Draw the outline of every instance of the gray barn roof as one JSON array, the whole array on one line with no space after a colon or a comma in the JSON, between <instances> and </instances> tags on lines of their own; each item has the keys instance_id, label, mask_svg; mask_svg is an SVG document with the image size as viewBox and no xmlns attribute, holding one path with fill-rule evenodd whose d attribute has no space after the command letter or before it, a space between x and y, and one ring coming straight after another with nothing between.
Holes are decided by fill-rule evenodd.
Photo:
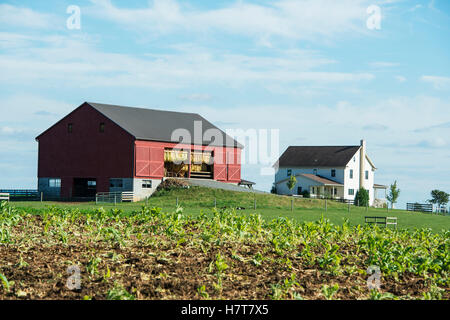
<instances>
[{"instance_id":1,"label":"gray barn roof","mask_svg":"<svg viewBox=\"0 0 450 320\"><path fill-rule=\"evenodd\" d=\"M277 163L279 167L345 167L355 154L359 150L360 146L290 146L280 157Z\"/></svg>"},{"instance_id":2,"label":"gray barn roof","mask_svg":"<svg viewBox=\"0 0 450 320\"><path fill-rule=\"evenodd\" d=\"M143 140L169 142L181 142L172 138L172 133L177 129L184 129L189 132L192 144L205 145L235 147L243 148L243 146L211 123L198 114L139 108L103 104L88 102L85 103L89 105L118 125L133 136L138 140ZM223 141L214 141L203 139L203 135L207 129L215 129L217 134L221 135ZM195 121L200 121L202 129L200 141L195 141L194 126Z\"/></svg>"}]
</instances>

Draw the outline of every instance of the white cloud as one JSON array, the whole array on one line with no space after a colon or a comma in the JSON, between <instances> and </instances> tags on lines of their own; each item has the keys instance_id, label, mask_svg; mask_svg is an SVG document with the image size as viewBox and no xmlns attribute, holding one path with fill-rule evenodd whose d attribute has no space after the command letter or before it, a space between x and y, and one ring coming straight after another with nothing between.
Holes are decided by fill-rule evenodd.
<instances>
[{"instance_id":1,"label":"white cloud","mask_svg":"<svg viewBox=\"0 0 450 320\"><path fill-rule=\"evenodd\" d=\"M422 141L417 144L417 146L427 148L442 148L447 146L447 142L441 137L432 137L434 138L427 139Z\"/></svg>"},{"instance_id":2,"label":"white cloud","mask_svg":"<svg viewBox=\"0 0 450 320\"><path fill-rule=\"evenodd\" d=\"M433 76L425 75L421 77L421 80L425 82L429 82L429 83L433 84L434 88L439 90L442 89L446 89L450 88L450 77L437 76Z\"/></svg>"},{"instance_id":3,"label":"white cloud","mask_svg":"<svg viewBox=\"0 0 450 320\"><path fill-rule=\"evenodd\" d=\"M31 9L23 7L19 7L7 4L0 4L0 24L3 26L10 26L17 27L45 29L51 26L54 19L51 15L37 12Z\"/></svg>"},{"instance_id":4,"label":"white cloud","mask_svg":"<svg viewBox=\"0 0 450 320\"><path fill-rule=\"evenodd\" d=\"M398 75L394 77L399 83L402 83L406 81L407 80L406 77Z\"/></svg>"},{"instance_id":5,"label":"white cloud","mask_svg":"<svg viewBox=\"0 0 450 320\"><path fill-rule=\"evenodd\" d=\"M37 133L68 113L74 108L74 106L62 101L44 98L40 96L21 94L3 98L0 108L1 117L0 120L0 131L6 134L11 134L29 132ZM47 113L47 116L43 117L44 116L37 117L36 114L42 112Z\"/></svg>"},{"instance_id":6,"label":"white cloud","mask_svg":"<svg viewBox=\"0 0 450 320\"><path fill-rule=\"evenodd\" d=\"M151 32L150 36L178 32L193 31L199 33L214 31L255 37L259 43L270 46L270 37L278 37L292 39L325 40L321 38L330 40L341 34L368 34L364 24L367 17L366 9L370 2L365 0L343 0L339 1L329 0L281 0L270 2L265 5L248 3L242 1L238 1L220 8L201 10L190 7L185 7L175 0L155 0L151 2L149 7L135 9L119 8L113 5L110 0L90 0L94 5L87 13L115 22L133 30L145 32Z\"/></svg>"},{"instance_id":7,"label":"white cloud","mask_svg":"<svg viewBox=\"0 0 450 320\"><path fill-rule=\"evenodd\" d=\"M232 54L213 51L203 48L194 48L190 46L174 46L175 53L157 54L136 57L131 55L102 52L95 48L95 41L73 37L50 37L33 46L10 48L0 55L0 67L4 76L0 81L24 84L38 82L43 85L75 85L83 87L134 87L173 88L190 86L194 83L217 84L231 86L239 86L246 82L267 86L275 84L310 83L336 83L355 82L372 80L374 76L369 73L330 72L314 71L318 67L336 62L325 58L315 51L307 50L294 50L280 51L278 56L253 56L241 54ZM14 37L9 34L8 38L22 41L20 36ZM35 37L25 41L39 42Z\"/></svg>"}]
</instances>

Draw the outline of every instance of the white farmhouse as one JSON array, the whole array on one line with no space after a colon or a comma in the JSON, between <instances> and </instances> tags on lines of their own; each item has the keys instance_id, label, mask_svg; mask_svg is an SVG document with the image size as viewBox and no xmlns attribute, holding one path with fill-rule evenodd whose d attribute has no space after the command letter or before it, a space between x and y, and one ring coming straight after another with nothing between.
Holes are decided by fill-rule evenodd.
<instances>
[{"instance_id":1,"label":"white farmhouse","mask_svg":"<svg viewBox=\"0 0 450 320\"><path fill-rule=\"evenodd\" d=\"M369 205L381 206L386 200L377 199L377 190L382 189L386 190L386 186L374 184L374 176L376 168L374 164L366 153L366 142L362 139L359 146L290 146L281 156L275 165L276 172L274 186L275 184L277 194L294 195L300 194L306 190L310 193L311 197L324 197L337 199L354 200L357 191L362 187L369 191ZM296 176L297 184L293 189L289 190L287 183L292 175Z\"/></svg>"}]
</instances>

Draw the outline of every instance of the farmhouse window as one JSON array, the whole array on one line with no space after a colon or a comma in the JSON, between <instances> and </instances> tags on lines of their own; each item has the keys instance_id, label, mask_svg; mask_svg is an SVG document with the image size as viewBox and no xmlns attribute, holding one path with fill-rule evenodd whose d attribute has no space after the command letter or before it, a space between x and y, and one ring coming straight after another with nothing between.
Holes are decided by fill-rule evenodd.
<instances>
[{"instance_id":1,"label":"farmhouse window","mask_svg":"<svg viewBox=\"0 0 450 320\"><path fill-rule=\"evenodd\" d=\"M314 169L313 172L314 175L317 175L317 169Z\"/></svg>"},{"instance_id":2,"label":"farmhouse window","mask_svg":"<svg viewBox=\"0 0 450 320\"><path fill-rule=\"evenodd\" d=\"M350 179L353 179L353 169L350 169Z\"/></svg>"},{"instance_id":3,"label":"farmhouse window","mask_svg":"<svg viewBox=\"0 0 450 320\"><path fill-rule=\"evenodd\" d=\"M100 123L99 129L100 133L104 133L105 131L105 123Z\"/></svg>"},{"instance_id":4,"label":"farmhouse window","mask_svg":"<svg viewBox=\"0 0 450 320\"><path fill-rule=\"evenodd\" d=\"M369 173L366 169L365 174L365 178L367 181L369 177Z\"/></svg>"},{"instance_id":5,"label":"farmhouse window","mask_svg":"<svg viewBox=\"0 0 450 320\"><path fill-rule=\"evenodd\" d=\"M123 186L123 179L110 179L110 187L113 188L122 188Z\"/></svg>"},{"instance_id":6,"label":"farmhouse window","mask_svg":"<svg viewBox=\"0 0 450 320\"><path fill-rule=\"evenodd\" d=\"M52 188L60 188L61 186L61 179L49 179L49 187Z\"/></svg>"},{"instance_id":7,"label":"farmhouse window","mask_svg":"<svg viewBox=\"0 0 450 320\"><path fill-rule=\"evenodd\" d=\"M291 176L292 175L292 171L293 170L289 169L287 171L287 176Z\"/></svg>"},{"instance_id":8,"label":"farmhouse window","mask_svg":"<svg viewBox=\"0 0 450 320\"><path fill-rule=\"evenodd\" d=\"M150 180L143 180L142 187L142 188L147 189L151 189L152 187L152 181Z\"/></svg>"},{"instance_id":9,"label":"farmhouse window","mask_svg":"<svg viewBox=\"0 0 450 320\"><path fill-rule=\"evenodd\" d=\"M302 187L298 187L298 191L297 192L299 196L302 192Z\"/></svg>"},{"instance_id":10,"label":"farmhouse window","mask_svg":"<svg viewBox=\"0 0 450 320\"><path fill-rule=\"evenodd\" d=\"M68 133L72 133L73 131L73 125L74 124L70 123L68 125Z\"/></svg>"},{"instance_id":11,"label":"farmhouse window","mask_svg":"<svg viewBox=\"0 0 450 320\"><path fill-rule=\"evenodd\" d=\"M349 195L354 195L354 189L349 189L348 192Z\"/></svg>"},{"instance_id":12,"label":"farmhouse window","mask_svg":"<svg viewBox=\"0 0 450 320\"><path fill-rule=\"evenodd\" d=\"M333 169L331 171L331 177L335 177L336 175L336 171L337 170Z\"/></svg>"}]
</instances>

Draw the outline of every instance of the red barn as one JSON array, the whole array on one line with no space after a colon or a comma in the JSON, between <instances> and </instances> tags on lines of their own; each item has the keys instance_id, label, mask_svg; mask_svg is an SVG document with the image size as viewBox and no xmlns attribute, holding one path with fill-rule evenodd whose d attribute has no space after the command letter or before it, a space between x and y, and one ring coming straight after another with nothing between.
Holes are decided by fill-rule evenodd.
<instances>
[{"instance_id":1,"label":"red barn","mask_svg":"<svg viewBox=\"0 0 450 320\"><path fill-rule=\"evenodd\" d=\"M237 184L241 182L241 150L243 146L198 114L136 108L85 102L36 138L39 144L38 165L38 189L47 198L93 198L97 192L134 192L135 199L142 199L151 195L161 181L166 177L176 177L210 179Z\"/></svg>"}]
</instances>

